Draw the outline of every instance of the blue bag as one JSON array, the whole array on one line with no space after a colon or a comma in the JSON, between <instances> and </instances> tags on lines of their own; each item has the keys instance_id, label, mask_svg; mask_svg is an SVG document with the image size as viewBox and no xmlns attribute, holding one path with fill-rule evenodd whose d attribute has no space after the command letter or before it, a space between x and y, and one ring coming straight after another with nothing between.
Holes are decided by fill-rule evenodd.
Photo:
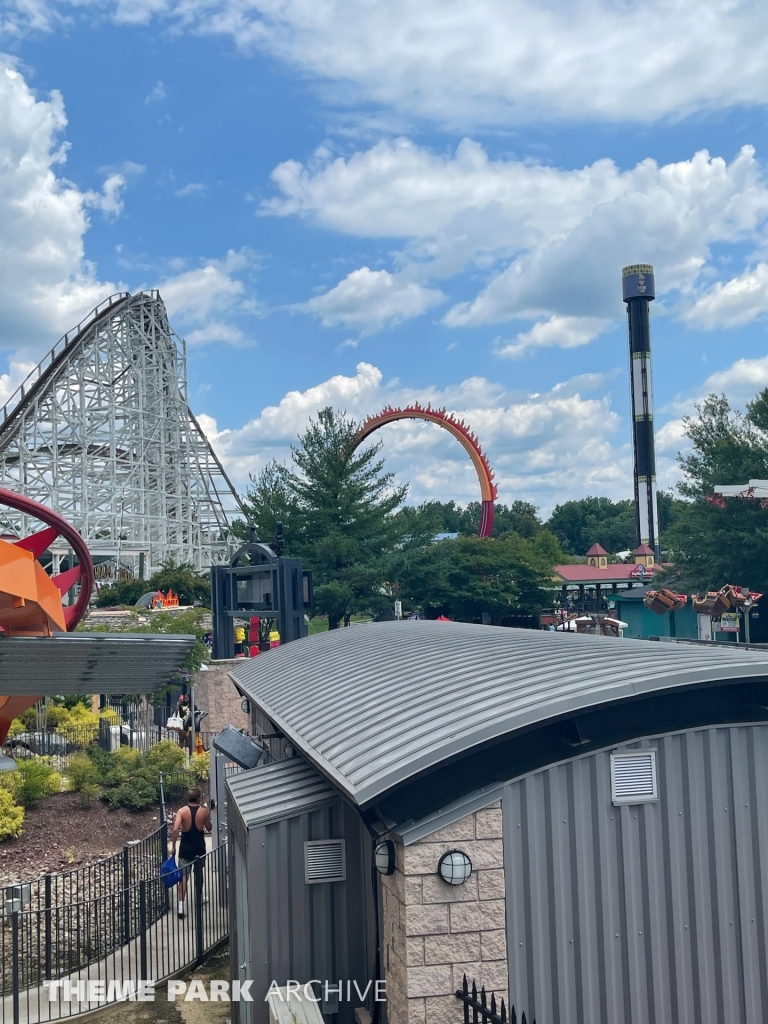
<instances>
[{"instance_id":1,"label":"blue bag","mask_svg":"<svg viewBox=\"0 0 768 1024\"><path fill-rule=\"evenodd\" d=\"M171 889L181 881L182 877L182 872L177 866L173 855L170 855L162 864L160 868L160 877L162 882L167 889Z\"/></svg>"}]
</instances>

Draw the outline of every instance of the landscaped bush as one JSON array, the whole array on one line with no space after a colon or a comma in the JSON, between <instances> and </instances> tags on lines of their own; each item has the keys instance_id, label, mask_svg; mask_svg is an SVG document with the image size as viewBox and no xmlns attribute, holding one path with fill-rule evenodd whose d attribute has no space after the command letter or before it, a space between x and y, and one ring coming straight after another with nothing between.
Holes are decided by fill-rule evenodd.
<instances>
[{"instance_id":1,"label":"landscaped bush","mask_svg":"<svg viewBox=\"0 0 768 1024\"><path fill-rule=\"evenodd\" d=\"M161 772L168 774L182 770L186 767L186 753L176 742L169 740L163 740L151 747L145 757L146 763L157 775Z\"/></svg>"},{"instance_id":2,"label":"landscaped bush","mask_svg":"<svg viewBox=\"0 0 768 1024\"><path fill-rule=\"evenodd\" d=\"M65 772L71 790L79 794L81 806L87 807L99 793L98 782L99 777L97 767L91 758L84 753L79 753L72 756Z\"/></svg>"},{"instance_id":3,"label":"landscaped bush","mask_svg":"<svg viewBox=\"0 0 768 1024\"><path fill-rule=\"evenodd\" d=\"M17 762L17 767L15 771L9 774L15 777L12 783L13 787L13 795L16 801L24 807L29 808L45 797L60 792L61 788L61 777L45 759L36 757Z\"/></svg>"},{"instance_id":4,"label":"landscaped bush","mask_svg":"<svg viewBox=\"0 0 768 1024\"><path fill-rule=\"evenodd\" d=\"M210 774L210 752L205 752L201 754L194 754L190 759L190 769L194 774L196 778L207 780Z\"/></svg>"},{"instance_id":5,"label":"landscaped bush","mask_svg":"<svg viewBox=\"0 0 768 1024\"><path fill-rule=\"evenodd\" d=\"M102 798L110 809L122 807L137 811L146 810L158 802L158 782L144 773L140 773L127 782L105 791Z\"/></svg>"},{"instance_id":6,"label":"landscaped bush","mask_svg":"<svg viewBox=\"0 0 768 1024\"><path fill-rule=\"evenodd\" d=\"M0 787L0 842L13 838L17 838L22 834L25 809L17 805L8 789Z\"/></svg>"}]
</instances>

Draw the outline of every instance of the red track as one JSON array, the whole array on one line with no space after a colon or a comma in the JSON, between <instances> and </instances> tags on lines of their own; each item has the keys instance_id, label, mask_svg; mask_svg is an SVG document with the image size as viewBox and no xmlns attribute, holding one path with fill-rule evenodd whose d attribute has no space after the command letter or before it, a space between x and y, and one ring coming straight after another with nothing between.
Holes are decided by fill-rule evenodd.
<instances>
[{"instance_id":1,"label":"red track","mask_svg":"<svg viewBox=\"0 0 768 1024\"><path fill-rule=\"evenodd\" d=\"M497 489L493 481L493 472L477 438L463 421L458 420L444 409L432 409L430 405L422 407L419 403L403 408L386 407L378 416L367 417L355 440L355 448L359 446L369 435L382 426L400 419L419 419L434 423L447 430L463 445L474 465L480 482L482 505L481 521L478 536L489 538L492 534L494 515L494 502L497 496Z\"/></svg>"},{"instance_id":2,"label":"red track","mask_svg":"<svg viewBox=\"0 0 768 1024\"><path fill-rule=\"evenodd\" d=\"M63 596L77 581L81 580L80 594L75 605L63 609L68 631L73 631L87 609L94 583L94 571L91 556L83 539L76 529L57 513L37 502L10 490L0 487L0 504L14 508L46 524L48 528L17 541L16 545L29 551L37 558L49 547L58 536L63 536L75 553L79 564L52 578Z\"/></svg>"}]
</instances>

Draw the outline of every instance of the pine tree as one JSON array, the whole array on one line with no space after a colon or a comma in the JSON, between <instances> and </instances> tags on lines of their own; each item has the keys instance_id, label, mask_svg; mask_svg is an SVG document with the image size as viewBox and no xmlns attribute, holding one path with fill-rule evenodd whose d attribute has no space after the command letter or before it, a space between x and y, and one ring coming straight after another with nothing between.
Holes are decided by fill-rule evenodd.
<instances>
[{"instance_id":1,"label":"pine tree","mask_svg":"<svg viewBox=\"0 0 768 1024\"><path fill-rule=\"evenodd\" d=\"M380 456L381 442L353 449L360 425L344 413L328 407L320 411L292 448L292 468L272 463L254 480L245 503L266 540L277 521L284 522L286 553L301 557L314 576L316 609L329 615L329 628L336 628L342 620L348 621L353 612L381 604L379 563L383 553L397 543L405 522L395 514L407 494L407 485L396 486L392 472L384 472L384 460Z\"/></svg>"}]
</instances>

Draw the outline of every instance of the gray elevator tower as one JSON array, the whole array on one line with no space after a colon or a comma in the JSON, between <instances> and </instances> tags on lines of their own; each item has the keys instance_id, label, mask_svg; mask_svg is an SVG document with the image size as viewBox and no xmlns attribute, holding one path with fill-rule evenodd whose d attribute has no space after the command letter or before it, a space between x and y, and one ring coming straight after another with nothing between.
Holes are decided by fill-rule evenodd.
<instances>
[{"instance_id":1,"label":"gray elevator tower","mask_svg":"<svg viewBox=\"0 0 768 1024\"><path fill-rule=\"evenodd\" d=\"M622 268L623 299L627 305L630 366L631 403L633 422L634 470L634 487L637 540L638 545L645 544L652 548L658 561L660 557L657 499L650 342L650 303L655 297L654 271L652 265L636 264Z\"/></svg>"}]
</instances>

